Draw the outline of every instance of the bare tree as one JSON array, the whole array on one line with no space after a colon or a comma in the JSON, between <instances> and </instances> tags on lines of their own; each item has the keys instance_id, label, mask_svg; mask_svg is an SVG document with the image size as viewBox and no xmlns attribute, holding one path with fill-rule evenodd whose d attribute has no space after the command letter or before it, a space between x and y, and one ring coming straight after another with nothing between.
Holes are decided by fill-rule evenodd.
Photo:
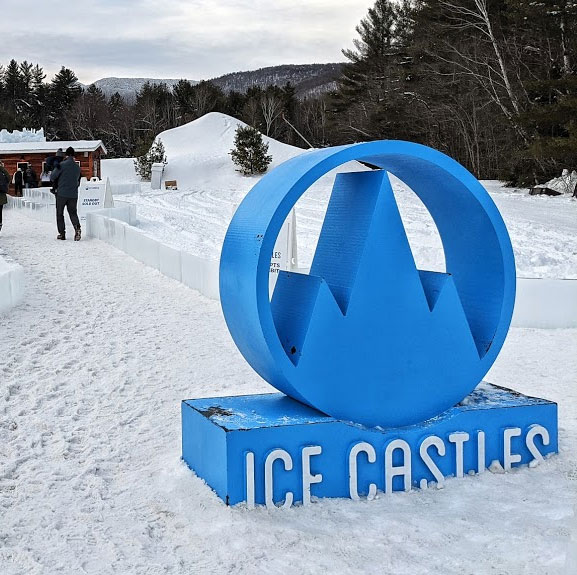
<instances>
[{"instance_id":1,"label":"bare tree","mask_svg":"<svg viewBox=\"0 0 577 575\"><path fill-rule=\"evenodd\" d=\"M276 119L282 114L283 108L283 101L280 95L276 94L276 90L267 90L262 96L260 100L260 105L261 111L265 124L265 132L267 136L271 135L271 128Z\"/></svg>"},{"instance_id":2,"label":"bare tree","mask_svg":"<svg viewBox=\"0 0 577 575\"><path fill-rule=\"evenodd\" d=\"M437 5L445 11L450 31L460 33L469 32L471 37L465 42L452 42L456 35L451 35L443 41L445 49L442 54L438 53L434 55L437 59L453 66L456 73L468 76L480 85L492 102L496 104L515 130L525 143L530 139L519 121L522 108L517 91L513 87L512 77L516 76L515 72L511 71L505 59L503 47L504 40L497 36L489 11L487 0L472 0L468 2L453 0L439 0Z\"/></svg>"}]
</instances>

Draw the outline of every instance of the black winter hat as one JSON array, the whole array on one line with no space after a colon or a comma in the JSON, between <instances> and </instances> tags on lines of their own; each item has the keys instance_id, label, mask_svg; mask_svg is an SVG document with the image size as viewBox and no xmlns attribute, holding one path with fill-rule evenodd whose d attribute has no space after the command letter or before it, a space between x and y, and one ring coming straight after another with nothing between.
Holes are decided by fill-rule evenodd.
<instances>
[{"instance_id":1,"label":"black winter hat","mask_svg":"<svg viewBox=\"0 0 577 575\"><path fill-rule=\"evenodd\" d=\"M66 149L66 155L69 156L73 156L75 155L75 151L73 147L72 148L71 146Z\"/></svg>"}]
</instances>

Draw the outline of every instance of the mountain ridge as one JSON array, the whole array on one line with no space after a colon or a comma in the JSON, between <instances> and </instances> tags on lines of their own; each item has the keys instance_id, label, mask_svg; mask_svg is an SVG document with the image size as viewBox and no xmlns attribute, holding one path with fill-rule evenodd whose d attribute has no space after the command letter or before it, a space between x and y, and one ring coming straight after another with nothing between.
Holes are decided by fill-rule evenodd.
<instances>
[{"instance_id":1,"label":"mountain ridge","mask_svg":"<svg viewBox=\"0 0 577 575\"><path fill-rule=\"evenodd\" d=\"M265 87L272 84L281 87L289 82L294 86L297 97L302 98L323 93L336 88L336 81L341 72L342 64L338 63L328 63L326 64L290 64L260 68L255 70L242 71L229 73L209 80L227 92L236 91L244 93L251 87L256 86ZM133 78L111 77L98 79L90 85L94 85L102 90L107 98L117 92L128 101L134 101L138 92L146 82L153 84L159 84L163 83L172 89L181 79L161 79L138 77ZM187 80L194 84L198 84L199 80Z\"/></svg>"}]
</instances>

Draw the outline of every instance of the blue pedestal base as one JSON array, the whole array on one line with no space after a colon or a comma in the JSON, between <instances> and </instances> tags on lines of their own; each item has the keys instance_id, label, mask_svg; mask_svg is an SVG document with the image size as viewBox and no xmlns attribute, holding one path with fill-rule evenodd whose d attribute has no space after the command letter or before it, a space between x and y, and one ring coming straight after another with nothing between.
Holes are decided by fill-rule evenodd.
<instances>
[{"instance_id":1,"label":"blue pedestal base","mask_svg":"<svg viewBox=\"0 0 577 575\"><path fill-rule=\"evenodd\" d=\"M307 504L316 497L372 498L379 491L385 492L442 486L445 477L483 473L486 468L507 470L525 464L533 465L558 450L557 421L557 405L550 401L529 397L483 382L463 402L440 415L422 423L400 428L369 428L349 422L336 420L279 393L270 394L186 400L182 402L182 458L227 504L245 503L289 506L297 501Z\"/></svg>"}]
</instances>

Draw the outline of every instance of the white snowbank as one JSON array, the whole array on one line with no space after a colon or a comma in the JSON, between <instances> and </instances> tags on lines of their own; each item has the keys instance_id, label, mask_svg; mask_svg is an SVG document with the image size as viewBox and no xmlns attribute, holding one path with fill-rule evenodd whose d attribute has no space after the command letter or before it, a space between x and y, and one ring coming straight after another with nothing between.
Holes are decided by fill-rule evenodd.
<instances>
[{"instance_id":1,"label":"white snowbank","mask_svg":"<svg viewBox=\"0 0 577 575\"><path fill-rule=\"evenodd\" d=\"M136 205L126 204L122 206L93 212L87 214L86 236L99 239L108 243L130 255L135 259L171 278L176 280L212 299L219 299L219 264L217 260L210 260L171 247L154 238L147 235L135 226L136 220Z\"/></svg>"},{"instance_id":2,"label":"white snowbank","mask_svg":"<svg viewBox=\"0 0 577 575\"><path fill-rule=\"evenodd\" d=\"M556 328L577 327L577 279L525 278L518 278L514 312L511 324L516 327L549 328Z\"/></svg>"},{"instance_id":3,"label":"white snowbank","mask_svg":"<svg viewBox=\"0 0 577 575\"><path fill-rule=\"evenodd\" d=\"M577 183L577 172L574 170L570 173L566 168L560 177L554 178L545 183L537 187L549 188L562 194L573 194Z\"/></svg>"},{"instance_id":4,"label":"white snowbank","mask_svg":"<svg viewBox=\"0 0 577 575\"><path fill-rule=\"evenodd\" d=\"M22 301L24 294L24 273L23 269L20 265L13 263L9 263L0 256L0 314L12 308Z\"/></svg>"},{"instance_id":5,"label":"white snowbank","mask_svg":"<svg viewBox=\"0 0 577 575\"><path fill-rule=\"evenodd\" d=\"M101 175L103 179L109 178L112 185L116 184L133 183L140 182L140 178L135 171L134 158L120 158L118 159L105 159L101 160Z\"/></svg>"}]
</instances>

